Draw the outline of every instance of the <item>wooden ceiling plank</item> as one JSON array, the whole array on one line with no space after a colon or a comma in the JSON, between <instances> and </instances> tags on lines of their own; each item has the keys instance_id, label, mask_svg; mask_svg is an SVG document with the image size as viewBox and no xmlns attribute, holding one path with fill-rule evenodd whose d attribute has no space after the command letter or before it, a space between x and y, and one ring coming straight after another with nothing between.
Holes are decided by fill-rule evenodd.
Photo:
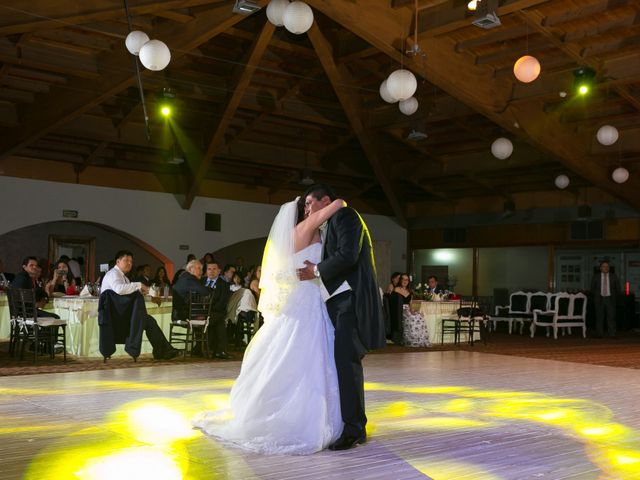
<instances>
[{"instance_id":1,"label":"wooden ceiling plank","mask_svg":"<svg viewBox=\"0 0 640 480\"><path fill-rule=\"evenodd\" d=\"M75 0L30 0L28 9L13 8L6 5L0 6L3 13L0 17L0 36L12 35L12 34L59 28L71 25L80 25L92 22L113 19L125 19L124 6L120 0L103 0L99 2L79 2ZM177 8L184 8L209 4L212 0L139 0L129 7L130 15L144 15Z\"/></svg>"},{"instance_id":2,"label":"wooden ceiling plank","mask_svg":"<svg viewBox=\"0 0 640 480\"><path fill-rule=\"evenodd\" d=\"M402 226L407 226L407 220L404 211L388 177L379 154L380 150L377 146L377 142L373 134L366 129L360 115L360 111L356 103L356 92L346 86L354 84L344 66L337 65L334 59L332 47L320 30L315 21L308 33L312 44L317 53L321 63L355 133L388 200L397 219Z\"/></svg>"},{"instance_id":3,"label":"wooden ceiling plank","mask_svg":"<svg viewBox=\"0 0 640 480\"><path fill-rule=\"evenodd\" d=\"M440 88L464 102L506 130L532 144L541 151L552 155L561 160L565 166L613 196L640 210L640 198L636 192L640 190L640 177L633 177L623 185L614 184L610 178L610 172L589 158L589 142L586 136L579 137L573 130L562 124L556 115L545 113L537 102L524 104L510 105L503 95L511 95L511 82L500 82L493 78L484 78L485 72L482 67L473 65L461 54L452 53L455 44L448 38L432 38L420 46L427 56L417 59L406 59L407 66ZM377 13L375 6L382 6L382 0L354 0L347 2L336 0L307 0L310 4L394 58L406 58L398 47L403 17L394 14L403 11L388 9L383 18L370 18L368 12ZM506 1L501 8L502 12L518 10L545 3L545 1L516 1ZM453 78L451 72L457 72Z\"/></svg>"},{"instance_id":4,"label":"wooden ceiling plank","mask_svg":"<svg viewBox=\"0 0 640 480\"><path fill-rule=\"evenodd\" d=\"M187 192L182 206L185 210L190 208L201 184L205 178L213 159L224 144L224 136L229 125L236 112L253 76L275 30L275 26L267 21L247 54L247 61L240 73L229 98L223 109L219 122L203 157L196 168L189 188Z\"/></svg>"},{"instance_id":5,"label":"wooden ceiling plank","mask_svg":"<svg viewBox=\"0 0 640 480\"><path fill-rule=\"evenodd\" d=\"M94 82L88 84L85 80L73 79L63 86L53 86L50 93L30 105L26 105L21 113L22 127L15 129L11 129L0 143L0 160L97 105L134 84L135 80L130 57L123 49L103 55L99 60L99 65L103 75ZM160 26L157 30L151 33L151 37L173 39L170 43L174 60L219 34L246 17L233 14L226 4L198 15L194 21L186 25L169 24Z\"/></svg>"}]
</instances>

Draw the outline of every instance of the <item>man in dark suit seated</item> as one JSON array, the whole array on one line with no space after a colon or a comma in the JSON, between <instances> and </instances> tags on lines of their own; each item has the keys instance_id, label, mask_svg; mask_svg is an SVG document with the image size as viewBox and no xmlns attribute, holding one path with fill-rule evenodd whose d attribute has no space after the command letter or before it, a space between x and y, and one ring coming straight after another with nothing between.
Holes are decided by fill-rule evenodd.
<instances>
[{"instance_id":1,"label":"man in dark suit seated","mask_svg":"<svg viewBox=\"0 0 640 480\"><path fill-rule=\"evenodd\" d=\"M37 279L39 271L38 261L36 257L32 256L28 256L23 259L22 264L22 271L16 274L11 284L12 288L27 289L33 289L35 292L36 301L38 305L37 313L38 317L46 317L59 319L60 317L53 313L42 310L42 309L48 300L48 295L42 286L38 283Z\"/></svg>"},{"instance_id":2,"label":"man in dark suit seated","mask_svg":"<svg viewBox=\"0 0 640 480\"><path fill-rule=\"evenodd\" d=\"M139 271L135 281L139 282L148 287L150 287L153 283L151 267L147 263L139 267Z\"/></svg>"},{"instance_id":3,"label":"man in dark suit seated","mask_svg":"<svg viewBox=\"0 0 640 480\"><path fill-rule=\"evenodd\" d=\"M110 290L119 295L128 295L139 291L142 295L146 295L149 291L148 287L138 282L130 282L126 275L131 271L133 264L133 257L131 252L124 250L120 250L116 255L114 267L106 273L101 284L101 293ZM145 309L145 315L141 315L143 322L139 330L145 332L153 348L153 355L155 359L170 359L175 357L181 352L172 347L168 341L154 318L146 313L146 306Z\"/></svg>"},{"instance_id":4,"label":"man in dark suit seated","mask_svg":"<svg viewBox=\"0 0 640 480\"><path fill-rule=\"evenodd\" d=\"M427 281L428 287L428 291L429 293L438 294L444 293L445 289L438 284L438 278L433 275L428 277Z\"/></svg>"},{"instance_id":5,"label":"man in dark suit seated","mask_svg":"<svg viewBox=\"0 0 640 480\"><path fill-rule=\"evenodd\" d=\"M206 267L207 273L205 285L209 290L213 292L210 322L208 332L209 347L212 352L214 357L220 359L232 359L231 355L227 353L228 347L228 342L226 320L227 306L232 293L230 289L230 285L220 273L220 267L218 263L214 261L208 263Z\"/></svg>"},{"instance_id":6,"label":"man in dark suit seated","mask_svg":"<svg viewBox=\"0 0 640 480\"><path fill-rule=\"evenodd\" d=\"M202 271L202 263L198 260L191 260L186 266L185 270L180 274L172 288L173 292L173 301L172 320L186 320L189 316L189 298L190 292L195 292L202 295L208 295L212 292L201 283Z\"/></svg>"}]
</instances>

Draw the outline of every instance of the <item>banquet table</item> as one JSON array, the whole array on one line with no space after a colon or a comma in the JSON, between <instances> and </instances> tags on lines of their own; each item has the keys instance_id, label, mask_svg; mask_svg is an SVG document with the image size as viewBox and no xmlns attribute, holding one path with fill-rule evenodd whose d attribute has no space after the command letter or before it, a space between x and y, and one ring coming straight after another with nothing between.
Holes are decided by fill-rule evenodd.
<instances>
[{"instance_id":1,"label":"banquet table","mask_svg":"<svg viewBox=\"0 0 640 480\"><path fill-rule=\"evenodd\" d=\"M98 303L98 297L63 296L55 298L45 306L44 310L55 313L67 321L67 352L81 357L97 357L101 356L99 348ZM163 299L160 307L148 297L146 303L147 312L155 318L167 338L169 338L169 331L171 320L172 303L170 299ZM10 323L9 312L6 294L3 291L0 295L0 339L8 339L10 335ZM144 334L141 353L152 353L152 347ZM124 350L124 345L118 343L114 356L128 355Z\"/></svg>"},{"instance_id":2,"label":"banquet table","mask_svg":"<svg viewBox=\"0 0 640 480\"><path fill-rule=\"evenodd\" d=\"M442 318L449 317L457 317L457 310L460 306L459 300L453 301L431 301L413 300L410 305L412 311L421 313L425 320L427 330L431 344L440 343L454 343L454 336L451 332L446 334L442 340ZM480 336L477 332L474 337L474 340L479 340Z\"/></svg>"}]
</instances>

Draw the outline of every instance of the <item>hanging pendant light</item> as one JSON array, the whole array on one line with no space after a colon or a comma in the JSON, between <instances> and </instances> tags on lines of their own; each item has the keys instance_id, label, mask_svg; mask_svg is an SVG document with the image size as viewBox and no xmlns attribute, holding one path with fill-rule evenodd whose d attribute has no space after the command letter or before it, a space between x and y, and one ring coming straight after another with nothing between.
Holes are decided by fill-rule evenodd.
<instances>
[{"instance_id":1,"label":"hanging pendant light","mask_svg":"<svg viewBox=\"0 0 640 480\"><path fill-rule=\"evenodd\" d=\"M561 174L556 177L554 181L556 187L560 189L564 189L568 187L570 183L570 179L567 175Z\"/></svg>"},{"instance_id":2,"label":"hanging pendant light","mask_svg":"<svg viewBox=\"0 0 640 480\"><path fill-rule=\"evenodd\" d=\"M313 23L314 18L312 9L306 3L299 1L292 1L286 8L283 15L283 23L286 29L292 33L297 34L302 34L308 31Z\"/></svg>"},{"instance_id":3,"label":"hanging pendant light","mask_svg":"<svg viewBox=\"0 0 640 480\"><path fill-rule=\"evenodd\" d=\"M534 56L526 55L519 58L515 63L513 69L515 77L521 82L525 83L529 83L535 80L539 76L541 69L539 61Z\"/></svg>"},{"instance_id":4,"label":"hanging pendant light","mask_svg":"<svg viewBox=\"0 0 640 480\"><path fill-rule=\"evenodd\" d=\"M289 0L271 0L268 5L266 10L266 14L269 21L275 26L279 27L284 25L284 13L289 4Z\"/></svg>"},{"instance_id":5,"label":"hanging pendant light","mask_svg":"<svg viewBox=\"0 0 640 480\"><path fill-rule=\"evenodd\" d=\"M418 101L415 97L411 97L406 100L399 101L399 108L401 112L405 115L409 116L413 114L417 111L419 105Z\"/></svg>"},{"instance_id":6,"label":"hanging pendant light","mask_svg":"<svg viewBox=\"0 0 640 480\"><path fill-rule=\"evenodd\" d=\"M141 31L131 31L127 36L125 40L125 45L128 51L132 54L138 56L139 52L143 45L149 41L149 38L147 34Z\"/></svg>"},{"instance_id":7,"label":"hanging pendant light","mask_svg":"<svg viewBox=\"0 0 640 480\"><path fill-rule=\"evenodd\" d=\"M153 71L159 71L164 69L169 63L171 58L171 54L169 49L165 43L159 40L150 40L141 47L139 54L139 58L144 67Z\"/></svg>"},{"instance_id":8,"label":"hanging pendant light","mask_svg":"<svg viewBox=\"0 0 640 480\"><path fill-rule=\"evenodd\" d=\"M417 81L415 76L411 71L404 69L399 69L390 74L387 80L387 88L391 96L400 100L406 100L414 95L417 88Z\"/></svg>"},{"instance_id":9,"label":"hanging pendant light","mask_svg":"<svg viewBox=\"0 0 640 480\"><path fill-rule=\"evenodd\" d=\"M389 92L388 89L387 84L387 80L386 80L381 83L379 91L381 97L385 102L390 103L394 103L398 102L398 99L393 97Z\"/></svg>"},{"instance_id":10,"label":"hanging pendant light","mask_svg":"<svg viewBox=\"0 0 640 480\"><path fill-rule=\"evenodd\" d=\"M614 170L612 174L612 178L616 183L620 184L624 183L628 180L629 176L629 172L626 168L622 167L619 167Z\"/></svg>"},{"instance_id":11,"label":"hanging pendant light","mask_svg":"<svg viewBox=\"0 0 640 480\"><path fill-rule=\"evenodd\" d=\"M599 128L596 136L599 143L605 146L609 146L613 144L618 140L619 134L618 130L614 127L610 125L604 125Z\"/></svg>"},{"instance_id":12,"label":"hanging pendant light","mask_svg":"<svg viewBox=\"0 0 640 480\"><path fill-rule=\"evenodd\" d=\"M513 146L512 142L508 139L503 137L500 137L493 142L491 146L491 151L494 157L503 160L507 158L512 154L513 150Z\"/></svg>"}]
</instances>

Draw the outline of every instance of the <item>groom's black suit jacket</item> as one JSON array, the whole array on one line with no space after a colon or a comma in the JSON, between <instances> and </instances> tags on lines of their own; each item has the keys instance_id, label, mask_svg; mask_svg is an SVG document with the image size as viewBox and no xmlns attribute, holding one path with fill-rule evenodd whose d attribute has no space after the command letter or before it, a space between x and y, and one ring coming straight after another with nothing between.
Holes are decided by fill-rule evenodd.
<instances>
[{"instance_id":1,"label":"groom's black suit jacket","mask_svg":"<svg viewBox=\"0 0 640 480\"><path fill-rule=\"evenodd\" d=\"M336 291L344 281L348 282L355 295L355 305L359 338L364 347L369 350L384 347L386 343L383 313L381 299L376 280L376 273L370 236L367 227L358 213L352 209L347 207L341 209L329 219L324 242L324 259L317 265L322 281L330 294Z\"/></svg>"}]
</instances>

